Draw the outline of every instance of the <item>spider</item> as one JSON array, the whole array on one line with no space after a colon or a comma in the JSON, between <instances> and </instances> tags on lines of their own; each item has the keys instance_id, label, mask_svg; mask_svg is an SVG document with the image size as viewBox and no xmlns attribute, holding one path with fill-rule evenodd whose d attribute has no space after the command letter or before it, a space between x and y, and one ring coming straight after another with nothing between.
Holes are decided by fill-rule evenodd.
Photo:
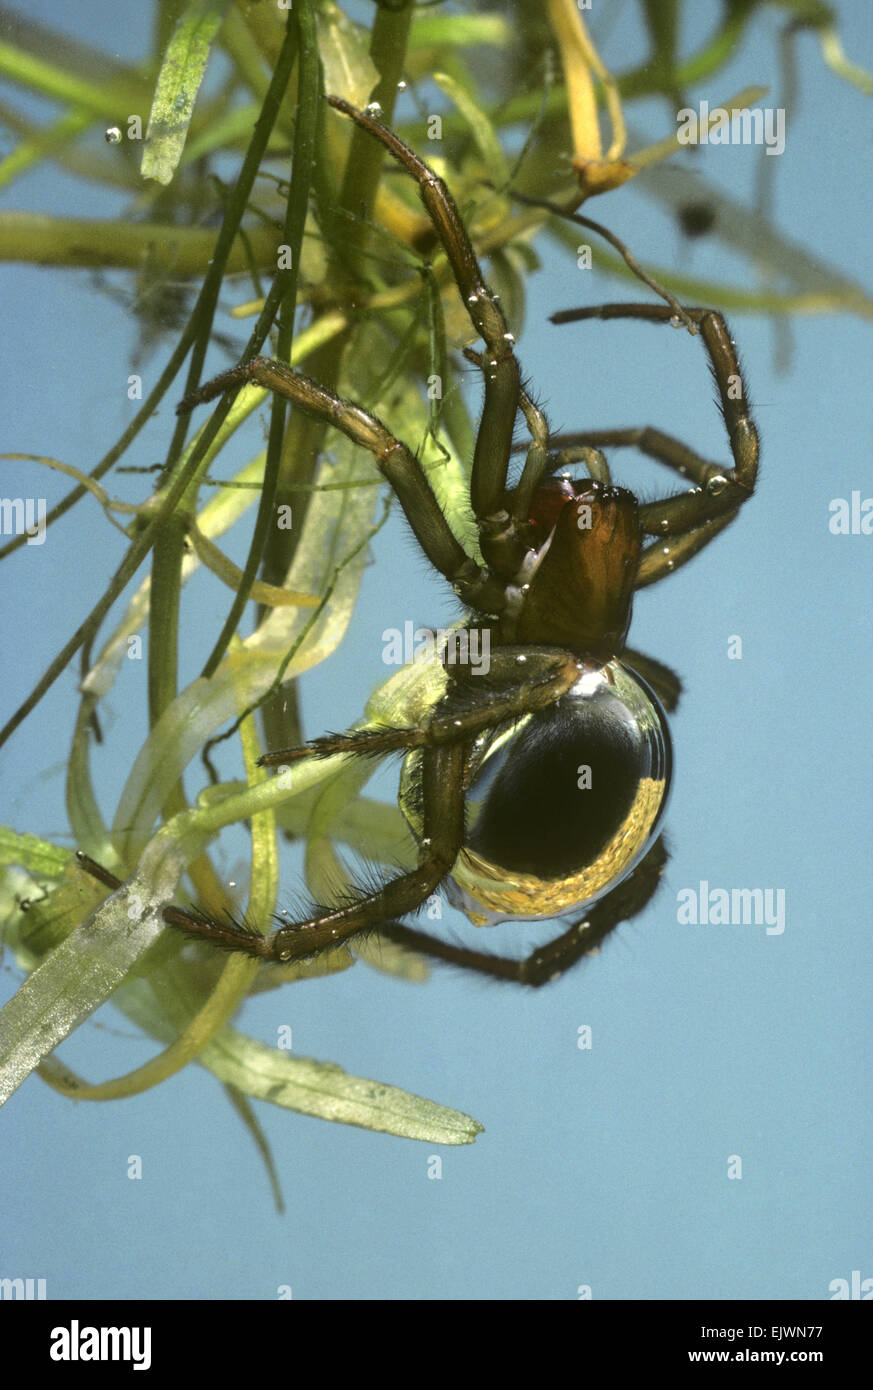
<instances>
[{"instance_id":1,"label":"spider","mask_svg":"<svg viewBox=\"0 0 873 1390\"><path fill-rule=\"evenodd\" d=\"M225 372L179 403L180 413L254 381L329 423L371 453L392 488L422 551L471 612L466 623L448 635L437 670L439 689L424 716L406 725L323 736L298 749L267 753L261 763L286 764L307 756L405 754L400 802L418 844L416 867L265 937L242 923L216 921L192 909L165 908L164 920L220 947L277 963L304 958L370 929L412 950L495 977L538 986L556 977L647 904L657 887L667 856L659 830L670 778L670 739L662 707L675 708L680 683L668 668L625 648L634 591L675 572L731 521L754 490L759 448L735 349L722 315L706 308L685 311L703 339L716 383L734 464L729 470L710 463L673 438L651 428L586 432L555 453L545 416L524 389L513 339L498 301L487 286L458 209L445 183L375 115L332 95L328 103L370 133L414 179L484 352L466 351L484 377L484 401L470 474L470 501L484 564L467 554L456 538L414 453L377 418L274 359L255 358ZM444 883L449 899L475 923L575 917L554 941L519 961L449 943L397 920L417 910ZM629 490L612 484L601 446L633 446L691 481L692 489L642 506ZM669 306L629 303L588 308L571 316L671 321ZM518 412L526 421L530 442L517 485L507 482ZM490 655L487 675L472 659L474 637ZM568 468L582 464L588 475L571 479Z\"/></svg>"}]
</instances>

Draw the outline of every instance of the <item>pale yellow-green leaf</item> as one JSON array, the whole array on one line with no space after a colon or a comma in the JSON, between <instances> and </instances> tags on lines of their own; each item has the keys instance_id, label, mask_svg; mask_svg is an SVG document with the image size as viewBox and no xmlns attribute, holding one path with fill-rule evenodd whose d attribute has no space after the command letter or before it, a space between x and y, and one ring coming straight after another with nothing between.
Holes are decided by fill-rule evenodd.
<instances>
[{"instance_id":1,"label":"pale yellow-green leaf","mask_svg":"<svg viewBox=\"0 0 873 1390\"><path fill-rule=\"evenodd\" d=\"M452 1145L472 1143L483 1127L470 1116L389 1085L349 1075L335 1064L292 1056L228 1029L201 1054L200 1060L220 1079L254 1098L266 1099L277 1105L328 1120L413 1139Z\"/></svg>"},{"instance_id":2,"label":"pale yellow-green leaf","mask_svg":"<svg viewBox=\"0 0 873 1390\"><path fill-rule=\"evenodd\" d=\"M161 906L171 900L186 861L172 837L158 836L140 865L140 875L100 905L33 972L0 1012L0 1104L4 1103L37 1064L111 995L162 929Z\"/></svg>"},{"instance_id":3,"label":"pale yellow-green leaf","mask_svg":"<svg viewBox=\"0 0 873 1390\"><path fill-rule=\"evenodd\" d=\"M366 34L334 3L321 5L317 13L318 46L324 74L324 85L326 93L340 95L357 106L365 106L379 79L379 73L369 56Z\"/></svg>"}]
</instances>

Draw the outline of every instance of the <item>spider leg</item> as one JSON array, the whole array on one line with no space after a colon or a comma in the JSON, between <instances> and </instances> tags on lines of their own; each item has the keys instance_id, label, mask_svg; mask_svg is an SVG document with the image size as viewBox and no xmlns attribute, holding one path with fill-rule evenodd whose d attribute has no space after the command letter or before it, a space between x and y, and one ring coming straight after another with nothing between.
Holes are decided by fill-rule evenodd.
<instances>
[{"instance_id":1,"label":"spider leg","mask_svg":"<svg viewBox=\"0 0 873 1390\"><path fill-rule=\"evenodd\" d=\"M488 674L477 677L474 667L465 668L462 677L452 682L425 723L419 726L388 726L319 737L300 748L270 751L258 760L261 765L283 765L311 756L324 758L338 754L379 757L401 750L442 746L464 740L506 721L551 706L576 683L579 677L578 659L564 649L543 647L532 650L521 647L503 646L490 653Z\"/></svg>"},{"instance_id":2,"label":"spider leg","mask_svg":"<svg viewBox=\"0 0 873 1390\"><path fill-rule=\"evenodd\" d=\"M691 547L671 546L672 564L665 564L644 581L650 583L677 568L732 520L739 506L752 495L756 483L759 455L758 434L749 412L746 393L736 349L723 316L714 310L693 307L686 312L699 326L715 380L734 462L733 468L720 470L670 436L649 429L604 432L574 436L577 440L592 443L632 444L696 482L695 489L641 508L642 529L649 534L677 536L703 528L702 535ZM656 323L670 322L672 315L668 306L618 302L552 315L552 322L566 322L592 318L603 320L628 317Z\"/></svg>"},{"instance_id":3,"label":"spider leg","mask_svg":"<svg viewBox=\"0 0 873 1390\"><path fill-rule=\"evenodd\" d=\"M484 375L484 401L471 472L471 506L482 531L480 544L487 563L504 579L513 578L518 572L527 549L505 507L504 498L516 415L520 405L521 383L519 365L513 350L514 340L498 302L485 283L481 268L451 193L442 179L385 125L337 96L327 97L328 103L373 135L416 180L422 200L443 247L474 328L485 342L486 351L479 363Z\"/></svg>"},{"instance_id":4,"label":"spider leg","mask_svg":"<svg viewBox=\"0 0 873 1390\"><path fill-rule=\"evenodd\" d=\"M400 748L421 747L421 835L417 867L388 881L376 891L352 897L336 909L327 908L300 923L286 924L268 938L244 924L212 918L197 910L169 906L163 910L163 921L225 949L239 951L259 959L284 962L309 956L335 946L362 931L416 910L453 866L464 840L465 765L469 740L477 731L555 703L575 682L580 672L576 658L564 650L501 648L491 656L492 670L481 686L473 674L465 674L453 683L422 729L373 730L319 739L305 749L267 755L262 762L285 761L310 752L323 756L338 752L382 754ZM109 887L120 887L120 881L80 854L82 865ZM518 658L523 657L527 667L523 685L518 682ZM366 746L370 734L378 747Z\"/></svg>"},{"instance_id":5,"label":"spider leg","mask_svg":"<svg viewBox=\"0 0 873 1390\"><path fill-rule=\"evenodd\" d=\"M251 928L228 919L221 921L195 910L169 906L162 911L164 922L224 949L239 951L258 959L282 962L303 958L339 945L361 931L379 925L382 921L414 911L431 893L453 865L462 844L464 832L464 745L458 744L425 750L422 760L422 797L423 831L416 868L387 881L378 890L353 898L335 909L327 909L299 923L284 925L271 936L264 936ZM114 877L83 855L78 856L84 867L108 887L122 886Z\"/></svg>"},{"instance_id":6,"label":"spider leg","mask_svg":"<svg viewBox=\"0 0 873 1390\"><path fill-rule=\"evenodd\" d=\"M621 663L628 665L642 677L654 691L667 713L673 713L677 707L682 690L682 683L676 672L666 665L627 645L620 654Z\"/></svg>"},{"instance_id":7,"label":"spider leg","mask_svg":"<svg viewBox=\"0 0 873 1390\"><path fill-rule=\"evenodd\" d=\"M739 508L706 522L701 526L671 539L669 545L662 540L656 540L643 549L634 589L646 587L673 573L691 559L735 519Z\"/></svg>"},{"instance_id":8,"label":"spider leg","mask_svg":"<svg viewBox=\"0 0 873 1390\"><path fill-rule=\"evenodd\" d=\"M712 478L724 478L724 465L707 460L675 437L652 427L647 426L632 428L574 432L553 437L552 444L560 446L560 451L549 462L550 472L555 472L565 464L572 464L582 457L582 446L597 446L597 448L634 447L644 454L669 467L701 488L705 488ZM663 525L665 501L640 506L642 530L648 534L666 533Z\"/></svg>"},{"instance_id":9,"label":"spider leg","mask_svg":"<svg viewBox=\"0 0 873 1390\"><path fill-rule=\"evenodd\" d=\"M233 923L220 923L193 911L168 906L162 915L168 924L210 940L213 944L264 959L287 962L336 945L369 926L378 926L379 934L407 949L501 980L539 987L559 977L584 955L594 951L619 924L637 915L655 895L668 858L661 836L633 872L559 937L520 960L456 946L399 922L378 917L389 898L393 903L393 913L400 915L419 906L448 871L439 867L448 853L448 839L437 849L432 842L416 869L388 884L385 889L339 911L277 932L272 938ZM77 854L81 866L111 889L122 887L121 881L81 852ZM432 765L425 769L425 780L432 797L441 772L433 765L440 757L431 753ZM432 817L434 809L432 802L427 810Z\"/></svg>"},{"instance_id":10,"label":"spider leg","mask_svg":"<svg viewBox=\"0 0 873 1390\"><path fill-rule=\"evenodd\" d=\"M395 922L384 923L378 930L389 940L406 948L497 979L538 987L556 979L586 954L594 950L622 922L638 914L655 895L668 858L662 836L627 878L591 908L584 918L575 923L553 941L518 960L450 944L428 934Z\"/></svg>"},{"instance_id":11,"label":"spider leg","mask_svg":"<svg viewBox=\"0 0 873 1390\"><path fill-rule=\"evenodd\" d=\"M340 399L322 386L273 358L255 357L213 378L179 403L177 413L183 413L226 392L253 382L281 395L308 414L325 420L375 456L380 471L391 485L422 550L437 570L447 578L464 602L482 612L499 613L505 605L505 588L469 558L453 533L418 460L403 442L397 439L378 418L353 403Z\"/></svg>"},{"instance_id":12,"label":"spider leg","mask_svg":"<svg viewBox=\"0 0 873 1390\"><path fill-rule=\"evenodd\" d=\"M549 459L548 470L551 475L581 463L585 465L588 476L606 485L610 485L612 480L607 460L599 448L591 447L597 437L593 433L590 437L581 433L572 437L579 444L575 447L563 447Z\"/></svg>"},{"instance_id":13,"label":"spider leg","mask_svg":"<svg viewBox=\"0 0 873 1390\"><path fill-rule=\"evenodd\" d=\"M512 493L508 512L517 524L525 524L529 518L533 496L542 479L550 470L549 450L550 432L546 416L522 387L519 396L519 405L525 417L531 437L522 474ZM485 371L483 355L466 346L463 351L465 357ZM497 536L492 536L490 546L495 570L501 573L499 547ZM516 551L512 549L507 557L507 573L504 577L513 578L517 571L510 568L516 558Z\"/></svg>"}]
</instances>

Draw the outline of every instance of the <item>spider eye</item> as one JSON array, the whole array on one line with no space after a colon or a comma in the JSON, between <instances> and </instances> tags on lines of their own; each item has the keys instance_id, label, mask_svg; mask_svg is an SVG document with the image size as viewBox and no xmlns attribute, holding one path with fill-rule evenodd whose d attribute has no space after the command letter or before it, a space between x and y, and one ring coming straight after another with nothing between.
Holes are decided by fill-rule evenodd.
<instances>
[{"instance_id":1,"label":"spider eye","mask_svg":"<svg viewBox=\"0 0 873 1390\"><path fill-rule=\"evenodd\" d=\"M528 918L548 918L584 910L617 885L635 866L653 843L666 805L671 772L671 744L665 716L652 690L633 672L614 660L603 667L584 667L579 681L560 702L507 729L495 731L474 752L467 791L468 833L446 889L450 900L478 925Z\"/></svg>"}]
</instances>

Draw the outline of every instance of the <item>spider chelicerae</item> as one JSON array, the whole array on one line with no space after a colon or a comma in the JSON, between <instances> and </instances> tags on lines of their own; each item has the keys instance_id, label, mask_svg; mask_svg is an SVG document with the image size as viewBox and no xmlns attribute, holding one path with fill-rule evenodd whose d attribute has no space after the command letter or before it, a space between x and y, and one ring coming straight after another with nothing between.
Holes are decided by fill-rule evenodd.
<instances>
[{"instance_id":1,"label":"spider chelicerae","mask_svg":"<svg viewBox=\"0 0 873 1390\"><path fill-rule=\"evenodd\" d=\"M652 428L584 432L551 449L547 420L523 387L514 342L498 300L488 288L457 207L445 183L374 114L331 96L329 104L372 134L413 177L484 351L465 354L483 371L484 401L470 474L470 498L484 564L467 554L451 529L416 455L377 418L274 359L254 358L220 375L180 403L180 412L254 381L330 424L374 455L425 555L471 612L446 644L438 669L439 687L424 716L408 724L321 737L302 748L266 754L262 763L286 765L304 757L405 755L400 801L419 846L416 867L266 936L244 925L176 907L164 909L164 920L220 947L278 963L305 958L370 929L410 949L499 978L538 986L558 975L649 902L667 859L660 828L670 777L670 742L663 710L674 708L680 683L668 668L625 647L634 591L675 572L731 521L755 488L759 448L735 349L722 315L702 308L683 310L703 339L716 383L734 464L729 470L708 462L679 441ZM450 943L398 921L418 909L440 887L478 925L506 920L573 918L559 936L520 961ZM672 469L693 486L667 499L642 505L628 489L613 485L601 447L630 445ZM562 317L638 319L661 325L675 319L670 306L629 303L588 308ZM507 482L518 413L522 413L531 439L517 483Z\"/></svg>"}]
</instances>

